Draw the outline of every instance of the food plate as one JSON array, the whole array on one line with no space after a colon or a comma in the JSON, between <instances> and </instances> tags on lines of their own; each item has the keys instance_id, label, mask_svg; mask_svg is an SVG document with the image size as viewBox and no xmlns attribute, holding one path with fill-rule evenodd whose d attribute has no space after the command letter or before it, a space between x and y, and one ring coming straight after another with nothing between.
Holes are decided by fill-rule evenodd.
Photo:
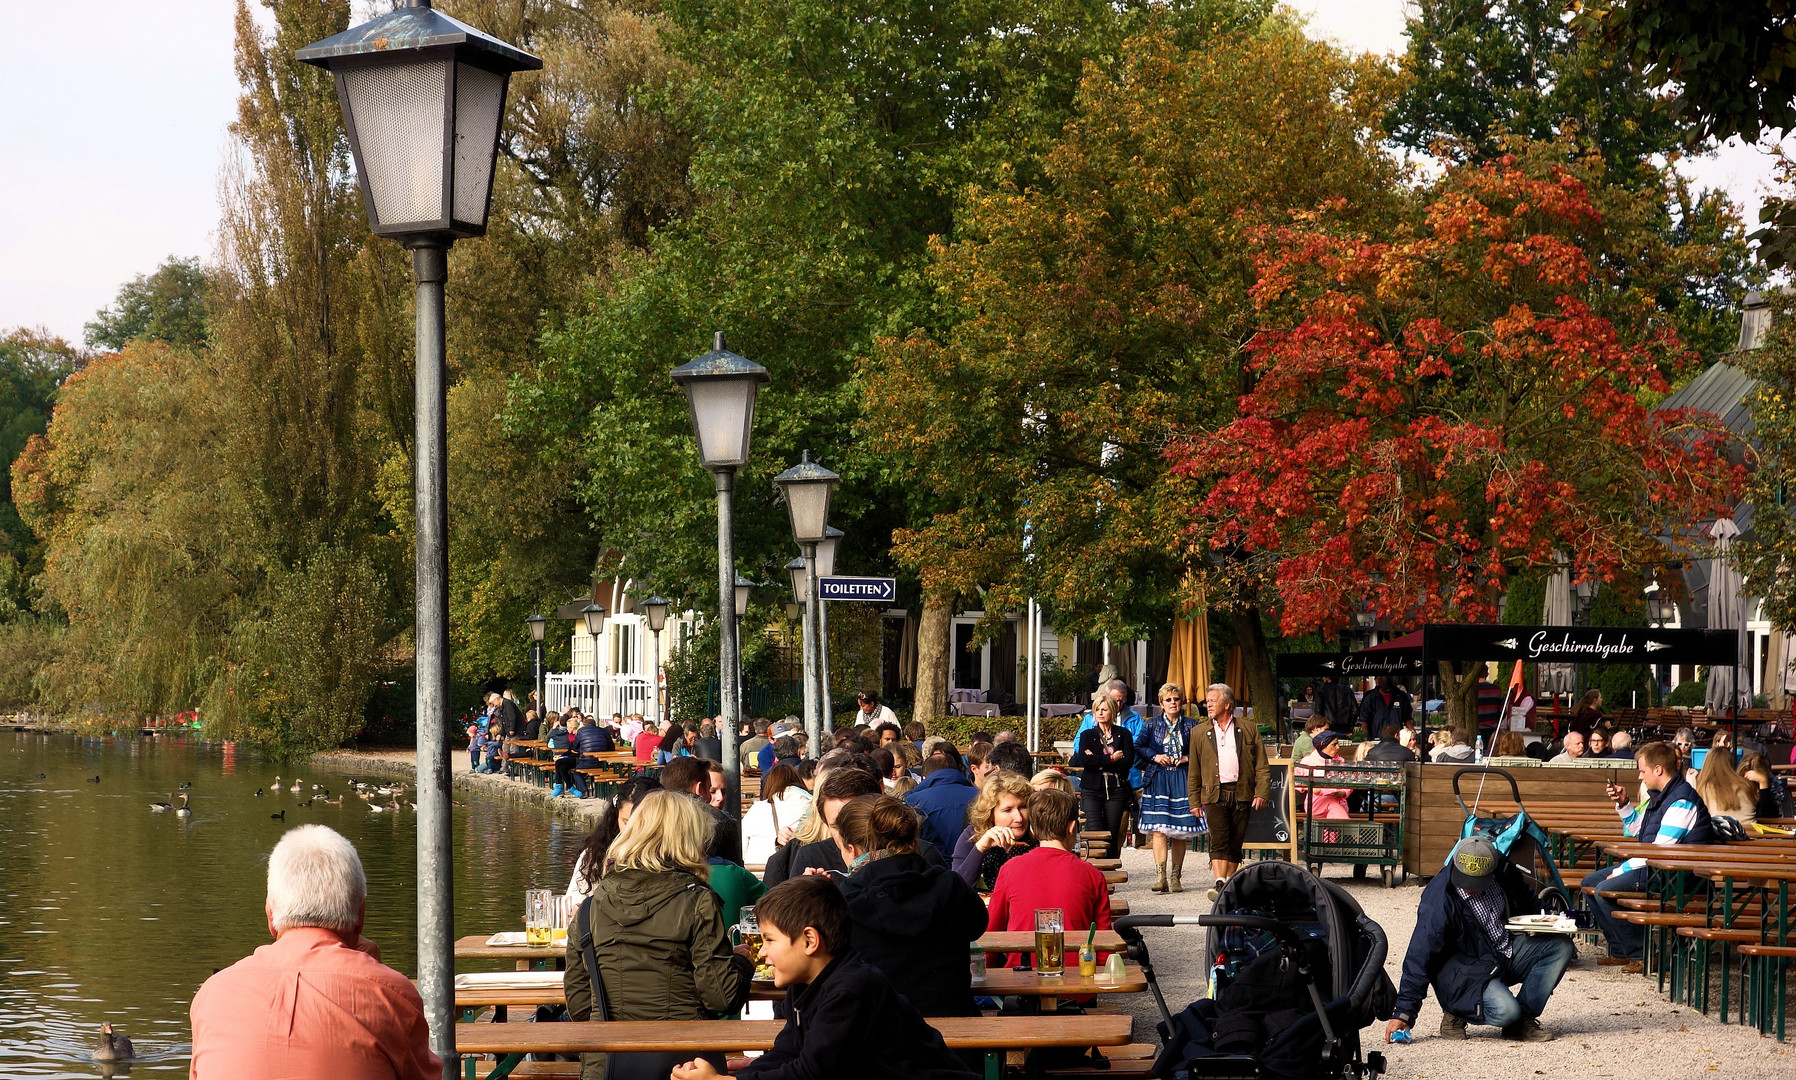
<instances>
[{"instance_id":1,"label":"food plate","mask_svg":"<svg viewBox=\"0 0 1796 1080\"><path fill-rule=\"evenodd\" d=\"M1506 924L1505 929L1512 933L1539 933L1576 934L1579 929L1574 919L1566 916L1551 914L1540 914L1513 917Z\"/></svg>"},{"instance_id":2,"label":"food plate","mask_svg":"<svg viewBox=\"0 0 1796 1080\"><path fill-rule=\"evenodd\" d=\"M467 990L490 989L533 989L549 986L561 986L565 974L560 971L513 971L457 974L454 981L455 988Z\"/></svg>"},{"instance_id":3,"label":"food plate","mask_svg":"<svg viewBox=\"0 0 1796 1080\"><path fill-rule=\"evenodd\" d=\"M525 947L551 949L558 943L565 948L566 936L566 929L556 927L553 931L553 940L550 945L540 946L529 946L524 931L501 932L495 933L485 940L485 945L489 947Z\"/></svg>"}]
</instances>

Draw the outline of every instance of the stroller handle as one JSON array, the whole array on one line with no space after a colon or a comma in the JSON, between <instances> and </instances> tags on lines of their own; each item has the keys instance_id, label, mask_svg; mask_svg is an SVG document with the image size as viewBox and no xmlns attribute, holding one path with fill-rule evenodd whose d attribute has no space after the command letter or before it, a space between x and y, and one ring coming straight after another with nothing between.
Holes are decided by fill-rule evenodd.
<instances>
[{"instance_id":1,"label":"stroller handle","mask_svg":"<svg viewBox=\"0 0 1796 1080\"><path fill-rule=\"evenodd\" d=\"M1523 802L1516 779L1513 774L1504 769L1485 766L1461 768L1454 773L1452 779L1452 787L1454 795L1462 810L1469 817L1473 812L1472 807L1468 806L1460 791L1460 779L1469 775L1487 776L1494 775L1502 778L1508 783L1514 802L1520 807Z\"/></svg>"},{"instance_id":2,"label":"stroller handle","mask_svg":"<svg viewBox=\"0 0 1796 1080\"><path fill-rule=\"evenodd\" d=\"M1169 927L1179 925L1200 925L1201 916L1158 914L1132 914L1114 920L1113 927L1118 933L1143 927Z\"/></svg>"}]
</instances>

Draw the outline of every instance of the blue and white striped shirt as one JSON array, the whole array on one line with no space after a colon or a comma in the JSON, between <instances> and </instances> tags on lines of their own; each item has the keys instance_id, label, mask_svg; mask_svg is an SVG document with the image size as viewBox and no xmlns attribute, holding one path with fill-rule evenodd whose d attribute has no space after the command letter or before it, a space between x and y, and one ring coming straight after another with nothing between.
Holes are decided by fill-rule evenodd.
<instances>
[{"instance_id":1,"label":"blue and white striped shirt","mask_svg":"<svg viewBox=\"0 0 1796 1080\"><path fill-rule=\"evenodd\" d=\"M1680 844L1698 820L1699 806L1691 800L1680 799L1671 803L1664 812L1652 844L1668 846ZM1630 837L1638 837L1643 818L1637 806L1629 805L1618 811L1621 818L1624 834ZM1612 870L1610 877L1645 867L1647 861L1639 856L1625 861Z\"/></svg>"}]
</instances>

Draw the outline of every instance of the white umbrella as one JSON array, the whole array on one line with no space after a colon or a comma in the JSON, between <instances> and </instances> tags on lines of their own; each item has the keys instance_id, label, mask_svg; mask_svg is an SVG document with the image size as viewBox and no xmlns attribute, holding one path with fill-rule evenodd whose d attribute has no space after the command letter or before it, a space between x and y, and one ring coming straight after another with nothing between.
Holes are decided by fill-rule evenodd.
<instances>
[{"instance_id":1,"label":"white umbrella","mask_svg":"<svg viewBox=\"0 0 1796 1080\"><path fill-rule=\"evenodd\" d=\"M1558 567L1548 581L1544 600L1543 623L1549 626L1568 626L1572 624L1572 595L1570 567L1559 552L1554 552ZM1574 689L1574 666L1569 664L1541 664L1538 670L1538 688L1540 692L1558 694L1572 693Z\"/></svg>"},{"instance_id":2,"label":"white umbrella","mask_svg":"<svg viewBox=\"0 0 1796 1080\"><path fill-rule=\"evenodd\" d=\"M1722 630L1734 629L1738 634L1736 663L1742 672L1749 671L1750 658L1747 654L1748 635L1744 633L1746 617L1739 573L1727 562L1732 540L1740 534L1731 518L1720 518L1708 530L1715 541L1715 556L1709 560L1708 604L1708 628ZM1732 706L1745 706L1750 703L1736 695L1735 667L1710 667L1704 704L1712 711L1721 712Z\"/></svg>"}]
</instances>

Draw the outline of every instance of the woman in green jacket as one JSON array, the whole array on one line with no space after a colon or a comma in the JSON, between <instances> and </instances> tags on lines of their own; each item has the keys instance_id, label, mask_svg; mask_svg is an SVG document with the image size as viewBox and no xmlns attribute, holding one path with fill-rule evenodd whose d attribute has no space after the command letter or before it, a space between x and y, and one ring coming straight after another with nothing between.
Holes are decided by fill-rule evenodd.
<instances>
[{"instance_id":1,"label":"woman in green jacket","mask_svg":"<svg viewBox=\"0 0 1796 1080\"><path fill-rule=\"evenodd\" d=\"M662 791L648 794L636 806L608 853L608 865L569 935L564 987L570 1018L579 1021L598 1018L583 944L590 940L606 1000L606 1020L711 1020L740 1010L748 996L753 973L751 961L732 951L718 896L705 883L710 871L706 854L713 821L703 805L687 794ZM583 1054L582 1080L601 1080L605 1075L605 1054ZM691 1054L671 1055L685 1061Z\"/></svg>"}]
</instances>

